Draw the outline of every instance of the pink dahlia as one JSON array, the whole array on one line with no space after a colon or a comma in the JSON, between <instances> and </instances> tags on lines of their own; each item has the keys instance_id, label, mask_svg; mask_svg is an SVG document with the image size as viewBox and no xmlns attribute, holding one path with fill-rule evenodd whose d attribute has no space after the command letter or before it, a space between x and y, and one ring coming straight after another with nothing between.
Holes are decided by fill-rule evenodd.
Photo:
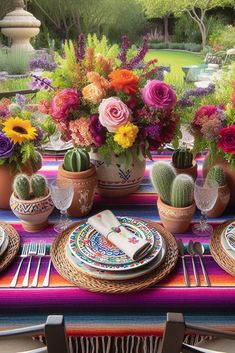
<instances>
[{"instance_id":1,"label":"pink dahlia","mask_svg":"<svg viewBox=\"0 0 235 353\"><path fill-rule=\"evenodd\" d=\"M80 97L78 91L75 89L67 88L57 92L51 101L51 111L52 117L56 120L63 120L63 121L67 119L70 112L71 113L74 109L78 108L80 101Z\"/></svg>"}]
</instances>

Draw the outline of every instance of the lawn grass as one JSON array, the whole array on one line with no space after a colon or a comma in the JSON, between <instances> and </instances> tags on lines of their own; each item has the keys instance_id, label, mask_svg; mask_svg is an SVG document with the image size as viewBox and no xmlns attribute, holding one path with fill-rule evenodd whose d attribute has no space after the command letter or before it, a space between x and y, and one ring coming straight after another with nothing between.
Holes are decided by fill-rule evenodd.
<instances>
[{"instance_id":1,"label":"lawn grass","mask_svg":"<svg viewBox=\"0 0 235 353\"><path fill-rule=\"evenodd\" d=\"M184 74L180 67L184 66L202 64L203 61L200 55L184 51L166 50L158 50L150 49L146 57L147 60L158 59L158 64L161 66L171 66L171 72L165 75L165 82L167 82L174 86L178 93L180 93L193 85L184 82Z\"/></svg>"}]
</instances>

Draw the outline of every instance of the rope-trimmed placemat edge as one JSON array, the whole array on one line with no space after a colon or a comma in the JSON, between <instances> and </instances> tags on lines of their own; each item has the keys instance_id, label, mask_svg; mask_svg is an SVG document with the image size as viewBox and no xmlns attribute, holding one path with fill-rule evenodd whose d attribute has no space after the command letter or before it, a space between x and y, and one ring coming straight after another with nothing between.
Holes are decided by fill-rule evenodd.
<instances>
[{"instance_id":1,"label":"rope-trimmed placemat edge","mask_svg":"<svg viewBox=\"0 0 235 353\"><path fill-rule=\"evenodd\" d=\"M210 246L211 255L220 267L226 271L228 273L234 276L235 276L235 260L230 257L223 247L221 242L221 238L223 234L224 229L231 223L233 223L235 220L230 220L225 222L216 228L214 230L211 237Z\"/></svg>"},{"instance_id":2,"label":"rope-trimmed placemat edge","mask_svg":"<svg viewBox=\"0 0 235 353\"><path fill-rule=\"evenodd\" d=\"M74 223L73 225L60 234L55 238L51 248L51 257L54 266L61 276L67 280L80 288L95 292L110 293L127 293L139 291L151 286L160 281L172 272L178 260L178 248L174 236L164 228L157 223L145 220L151 227L155 227L165 239L167 247L165 259L163 263L158 268L147 274L131 280L121 281L112 281L95 278L83 273L68 260L65 254L65 248L68 238L71 233L78 225L84 223L82 222Z\"/></svg>"},{"instance_id":3,"label":"rope-trimmed placemat edge","mask_svg":"<svg viewBox=\"0 0 235 353\"><path fill-rule=\"evenodd\" d=\"M18 233L15 229L14 227L9 224L2 222L0 222L0 226L5 230L9 239L8 247L4 253L0 258L0 272L6 269L14 259L16 256L19 250L20 244L20 237Z\"/></svg>"}]
</instances>

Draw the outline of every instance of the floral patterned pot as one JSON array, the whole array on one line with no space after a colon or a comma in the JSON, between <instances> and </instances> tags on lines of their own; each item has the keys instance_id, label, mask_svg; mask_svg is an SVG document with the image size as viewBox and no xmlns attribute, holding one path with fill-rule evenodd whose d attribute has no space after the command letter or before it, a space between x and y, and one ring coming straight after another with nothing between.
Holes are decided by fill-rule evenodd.
<instances>
[{"instance_id":1,"label":"floral patterned pot","mask_svg":"<svg viewBox=\"0 0 235 353\"><path fill-rule=\"evenodd\" d=\"M90 153L90 157L93 164L95 165L98 177L98 189L99 193L103 196L110 197L119 197L124 196L130 194L134 192L138 189L141 182L144 176L146 161L141 161L134 157L132 162L130 166L126 169L125 163L120 163L120 160L112 153L112 161L110 165L107 165L104 160L99 154L95 153Z\"/></svg>"},{"instance_id":2,"label":"floral patterned pot","mask_svg":"<svg viewBox=\"0 0 235 353\"><path fill-rule=\"evenodd\" d=\"M189 227L194 213L196 208L194 201L193 204L187 207L181 208L172 207L172 206L166 204L158 197L157 205L161 221L166 229L168 230L172 233L184 233Z\"/></svg>"},{"instance_id":3,"label":"floral patterned pot","mask_svg":"<svg viewBox=\"0 0 235 353\"><path fill-rule=\"evenodd\" d=\"M192 177L194 181L195 179L196 181L197 175L197 164L195 160L193 160L193 166L190 168L184 168L186 169L182 168L181 169L179 168L175 168L174 166L174 168L176 172L176 174L186 174Z\"/></svg>"},{"instance_id":4,"label":"floral patterned pot","mask_svg":"<svg viewBox=\"0 0 235 353\"><path fill-rule=\"evenodd\" d=\"M81 217L87 215L91 211L93 204L95 192L97 184L97 176L96 171L94 166L92 165L88 170L80 172L71 172L67 171L63 168L63 164L60 164L58 171L58 178L69 179L74 183L74 195L72 203L68 211L69 215L73 217Z\"/></svg>"},{"instance_id":5,"label":"floral patterned pot","mask_svg":"<svg viewBox=\"0 0 235 353\"><path fill-rule=\"evenodd\" d=\"M8 164L5 164L1 166L0 167L0 208L5 209L10 209L10 205L9 201L12 193L12 187L14 179L18 172L11 170ZM24 173L29 174L27 175L32 175L33 171L32 167L29 163L22 171Z\"/></svg>"},{"instance_id":6,"label":"floral patterned pot","mask_svg":"<svg viewBox=\"0 0 235 353\"><path fill-rule=\"evenodd\" d=\"M213 218L221 216L227 207L230 199L230 190L228 186L226 185L224 186L220 186L218 189L218 195L217 200L212 210L208 211L207 215L209 216L207 217L213 217Z\"/></svg>"},{"instance_id":7,"label":"floral patterned pot","mask_svg":"<svg viewBox=\"0 0 235 353\"><path fill-rule=\"evenodd\" d=\"M23 227L26 231L31 232L36 232L46 228L48 225L48 216L53 212L54 206L51 195L49 191L46 197L29 200L22 200L18 199L16 195L13 192L10 199L10 206L12 211L22 222Z\"/></svg>"}]
</instances>

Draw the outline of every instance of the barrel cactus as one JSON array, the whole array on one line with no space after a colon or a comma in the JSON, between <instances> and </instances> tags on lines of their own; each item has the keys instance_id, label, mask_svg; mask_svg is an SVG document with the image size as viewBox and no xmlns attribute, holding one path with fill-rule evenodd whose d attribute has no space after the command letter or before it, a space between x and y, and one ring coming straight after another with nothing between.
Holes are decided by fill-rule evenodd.
<instances>
[{"instance_id":1,"label":"barrel cactus","mask_svg":"<svg viewBox=\"0 0 235 353\"><path fill-rule=\"evenodd\" d=\"M185 148L180 148L176 150L175 150L172 156L172 162L174 167L178 169L182 169L191 168L193 164L193 155L191 151L189 149Z\"/></svg>"},{"instance_id":2,"label":"barrel cactus","mask_svg":"<svg viewBox=\"0 0 235 353\"><path fill-rule=\"evenodd\" d=\"M14 192L19 199L24 200L29 200L31 195L30 194L30 182L28 176L24 174L20 174L16 176L14 180L13 187Z\"/></svg>"},{"instance_id":3,"label":"barrel cactus","mask_svg":"<svg viewBox=\"0 0 235 353\"><path fill-rule=\"evenodd\" d=\"M31 186L33 195L35 198L39 198L47 195L47 185L46 180L43 176L38 174L34 174L31 178Z\"/></svg>"},{"instance_id":4,"label":"barrel cactus","mask_svg":"<svg viewBox=\"0 0 235 353\"><path fill-rule=\"evenodd\" d=\"M220 187L226 185L226 179L224 171L222 167L217 165L216 165L210 169L207 176L207 180L213 180L217 182L219 186Z\"/></svg>"},{"instance_id":5,"label":"barrel cactus","mask_svg":"<svg viewBox=\"0 0 235 353\"><path fill-rule=\"evenodd\" d=\"M90 167L90 158L88 152L82 149L77 149L79 148L68 151L66 154L65 154L63 166L66 171L73 172L79 172L88 170Z\"/></svg>"},{"instance_id":6,"label":"barrel cactus","mask_svg":"<svg viewBox=\"0 0 235 353\"><path fill-rule=\"evenodd\" d=\"M171 205L174 207L181 208L189 206L193 203L193 194L194 184L193 179L189 176L185 174L181 174L176 176L173 182L171 190Z\"/></svg>"},{"instance_id":7,"label":"barrel cactus","mask_svg":"<svg viewBox=\"0 0 235 353\"><path fill-rule=\"evenodd\" d=\"M155 164L154 162L151 172L151 178L152 182L162 201L166 203L166 204L170 204L171 202L171 186L176 175L173 167L167 163L165 162L156 162Z\"/></svg>"}]
</instances>

